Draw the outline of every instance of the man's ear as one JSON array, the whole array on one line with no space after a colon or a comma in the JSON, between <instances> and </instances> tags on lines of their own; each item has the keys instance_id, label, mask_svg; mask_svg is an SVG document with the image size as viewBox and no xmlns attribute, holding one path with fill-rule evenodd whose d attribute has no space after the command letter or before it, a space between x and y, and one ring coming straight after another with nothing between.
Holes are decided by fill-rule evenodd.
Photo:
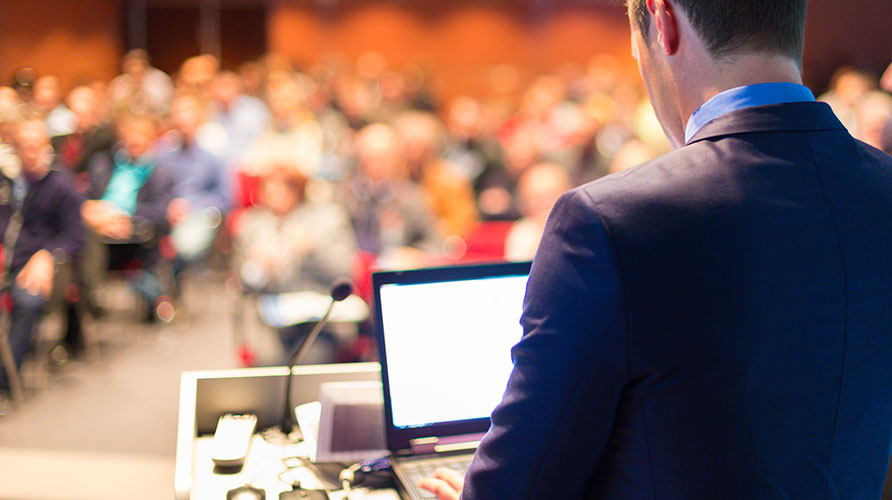
<instances>
[{"instance_id":1,"label":"man's ear","mask_svg":"<svg viewBox=\"0 0 892 500\"><path fill-rule=\"evenodd\" d=\"M653 24L657 32L656 42L662 49L666 55L673 55L677 52L679 43L679 33L678 20L675 14L675 5L669 0L646 0L646 5L648 10L654 21Z\"/></svg>"}]
</instances>

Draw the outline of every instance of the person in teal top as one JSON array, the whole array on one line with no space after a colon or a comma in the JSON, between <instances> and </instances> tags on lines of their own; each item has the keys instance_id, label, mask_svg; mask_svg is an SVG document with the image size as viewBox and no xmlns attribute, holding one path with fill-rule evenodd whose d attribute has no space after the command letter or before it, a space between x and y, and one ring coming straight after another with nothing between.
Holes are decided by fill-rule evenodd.
<instances>
[{"instance_id":1,"label":"person in teal top","mask_svg":"<svg viewBox=\"0 0 892 500\"><path fill-rule=\"evenodd\" d=\"M170 169L156 163L153 147L157 134L157 126L153 118L141 115L123 117L118 124L118 134L122 142L116 150L97 153L90 161L88 169L90 184L82 211L83 218L90 232L82 276L85 288L89 291L96 289L106 268L133 267L134 261L140 269L132 273L134 286L146 305L146 317L151 318L162 294L155 268L160 260L159 241L170 229L166 214L174 192L174 176Z\"/></svg>"},{"instance_id":2,"label":"person in teal top","mask_svg":"<svg viewBox=\"0 0 892 500\"><path fill-rule=\"evenodd\" d=\"M148 153L134 159L125 148L114 153L114 170L101 200L109 203L132 217L136 209L138 193L154 170L154 158Z\"/></svg>"}]
</instances>

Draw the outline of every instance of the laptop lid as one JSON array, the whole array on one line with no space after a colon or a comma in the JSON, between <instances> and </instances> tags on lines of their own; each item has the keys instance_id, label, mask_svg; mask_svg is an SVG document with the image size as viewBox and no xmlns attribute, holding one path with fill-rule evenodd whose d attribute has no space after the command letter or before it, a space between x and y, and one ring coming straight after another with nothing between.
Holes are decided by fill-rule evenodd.
<instances>
[{"instance_id":1,"label":"laptop lid","mask_svg":"<svg viewBox=\"0 0 892 500\"><path fill-rule=\"evenodd\" d=\"M378 272L373 275L377 340L381 367L387 443L390 451L399 454L410 451L413 440L485 433L489 429L491 412L501 400L512 368L510 350L522 337L520 318L531 262L511 263L500 262L402 271Z\"/></svg>"}]
</instances>

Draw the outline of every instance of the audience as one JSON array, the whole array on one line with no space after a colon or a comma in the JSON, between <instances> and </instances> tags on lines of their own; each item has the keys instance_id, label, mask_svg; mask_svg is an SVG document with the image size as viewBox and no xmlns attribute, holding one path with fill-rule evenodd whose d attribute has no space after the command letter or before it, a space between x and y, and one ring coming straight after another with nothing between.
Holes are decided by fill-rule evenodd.
<instances>
[{"instance_id":1,"label":"audience","mask_svg":"<svg viewBox=\"0 0 892 500\"><path fill-rule=\"evenodd\" d=\"M156 162L154 143L157 136L157 123L150 115L127 115L118 120L118 135L122 142L112 150L98 153L91 159L89 166L90 185L87 191L88 200L83 204L82 215L89 231L85 253L81 263L82 279L88 293L96 289L106 268L131 270L131 282L143 301L145 318L155 319L154 312L162 293L155 267L160 259L159 242L169 229L168 206L174 195L174 176L167 166Z\"/></svg>"},{"instance_id":2,"label":"audience","mask_svg":"<svg viewBox=\"0 0 892 500\"><path fill-rule=\"evenodd\" d=\"M892 96L880 91L872 91L861 97L854 107L856 130L855 137L874 147L892 155Z\"/></svg>"},{"instance_id":3,"label":"audience","mask_svg":"<svg viewBox=\"0 0 892 500\"><path fill-rule=\"evenodd\" d=\"M857 134L857 122L855 114L855 108L859 100L866 94L875 89L877 85L875 77L864 71L848 66L843 66L834 73L829 90L817 98L829 104L836 115L847 129L853 134Z\"/></svg>"},{"instance_id":4,"label":"audience","mask_svg":"<svg viewBox=\"0 0 892 500\"><path fill-rule=\"evenodd\" d=\"M506 237L505 250L505 258L509 260L532 260L538 247L549 214L554 204L561 195L572 187L570 176L565 168L553 163L541 163L527 169L521 177L518 183L518 195L520 210L522 217L513 223Z\"/></svg>"},{"instance_id":5,"label":"audience","mask_svg":"<svg viewBox=\"0 0 892 500\"><path fill-rule=\"evenodd\" d=\"M291 73L278 72L270 75L266 90L267 101L272 117L271 127L261 134L249 149L244 162L244 170L254 175L263 175L272 167L279 164L298 165L312 177L319 171L323 146L323 132L318 122L306 106L305 90Z\"/></svg>"},{"instance_id":6,"label":"audience","mask_svg":"<svg viewBox=\"0 0 892 500\"><path fill-rule=\"evenodd\" d=\"M94 88L84 85L80 85L71 90L67 98L68 108L72 111L74 118L74 126L71 133L54 137L52 143L60 163L74 175L85 173L90 160L97 152L110 150L116 141L112 124L107 122L101 112L100 97ZM87 183L85 177L79 183L78 187L81 192L86 191Z\"/></svg>"},{"instance_id":7,"label":"audience","mask_svg":"<svg viewBox=\"0 0 892 500\"><path fill-rule=\"evenodd\" d=\"M176 254L173 271L176 284L179 289L181 273L190 265L205 257L213 244L224 215L229 211L231 200L228 174L221 159L205 150L196 141L196 136L204 120L204 109L198 97L193 94L185 94L173 99L170 116L174 128L171 140L175 142L174 148L158 156L158 163L174 177L173 197L167 208L167 220L171 227L171 242Z\"/></svg>"},{"instance_id":8,"label":"audience","mask_svg":"<svg viewBox=\"0 0 892 500\"><path fill-rule=\"evenodd\" d=\"M51 75L40 76L35 82L33 90L33 105L39 109L44 115L48 128L51 137L69 134L75 130L75 117L71 110L63 103L63 93L59 79Z\"/></svg>"},{"instance_id":9,"label":"audience","mask_svg":"<svg viewBox=\"0 0 892 500\"><path fill-rule=\"evenodd\" d=\"M409 111L398 116L395 121L395 128L400 136L409 179L420 186L436 218L438 233L444 236L464 236L478 220L472 186L469 179L460 172L456 167L443 157L445 135L442 125L435 115L429 112Z\"/></svg>"},{"instance_id":10,"label":"audience","mask_svg":"<svg viewBox=\"0 0 892 500\"><path fill-rule=\"evenodd\" d=\"M260 134L267 130L271 125L271 118L269 110L261 99L244 93L242 80L237 74L230 71L222 71L212 80L210 93L213 99L213 107L209 123L219 127L222 135L218 144L206 146L209 151L213 151L223 158L231 171L242 163L244 155Z\"/></svg>"},{"instance_id":11,"label":"audience","mask_svg":"<svg viewBox=\"0 0 892 500\"><path fill-rule=\"evenodd\" d=\"M15 178L19 175L20 169L20 161L14 149L14 141L16 125L19 118L19 110L14 101L4 101L0 91L0 174L9 179ZM0 90L5 89L9 87L1 87Z\"/></svg>"},{"instance_id":12,"label":"audience","mask_svg":"<svg viewBox=\"0 0 892 500\"><path fill-rule=\"evenodd\" d=\"M122 63L123 73L110 82L107 89L108 96L115 109L121 109L137 113L150 113L160 116L165 116L174 93L174 88L171 78L160 70L151 66L148 53L142 49L134 49L125 54Z\"/></svg>"},{"instance_id":13,"label":"audience","mask_svg":"<svg viewBox=\"0 0 892 500\"><path fill-rule=\"evenodd\" d=\"M0 177L0 229L4 250L2 287L9 290L12 305L8 334L16 365L20 366L30 346L33 332L55 283L55 266L74 261L83 245L84 231L80 216L81 197L75 192L65 173L53 170L48 128L41 113L26 112L16 126L14 135L15 147L21 166L21 175L13 178ZM9 383L4 370L0 370L0 391L9 391ZM82 339L68 339L75 342Z\"/></svg>"},{"instance_id":14,"label":"audience","mask_svg":"<svg viewBox=\"0 0 892 500\"><path fill-rule=\"evenodd\" d=\"M360 130L355 140L357 168L355 173L346 180L343 201L350 215L360 250L376 256L380 265L393 268L422 266L428 256L440 252L440 240L429 204L419 186L410 179L403 148L398 135L392 127L379 123L373 123Z\"/></svg>"},{"instance_id":15,"label":"audience","mask_svg":"<svg viewBox=\"0 0 892 500\"><path fill-rule=\"evenodd\" d=\"M278 164L264 172L260 185L258 205L243 214L236 237L234 263L243 284L248 291L265 294L279 294L301 291L310 291L328 294L329 285L336 277L351 275L356 252L356 242L348 215L338 203L307 200L305 191L308 179L307 175L294 165ZM285 352L290 352L309 331L313 324L301 324L280 328L279 333ZM313 355L316 361L329 362L333 360L334 344L327 342L331 348Z\"/></svg>"},{"instance_id":16,"label":"audience","mask_svg":"<svg viewBox=\"0 0 892 500\"><path fill-rule=\"evenodd\" d=\"M587 66L566 65L523 82L518 70L504 65L493 70L490 89L477 95L456 95L439 108L429 73L416 66L391 68L379 53L365 53L353 63L341 57L326 57L303 73L281 54L270 54L231 71L207 53L189 58L170 76L151 66L148 52L137 48L123 56L122 74L110 81L76 81L66 95L59 77L22 69L13 88L0 86L0 228L8 226L20 193L27 191L25 213L48 212L48 219L25 217L24 228L37 246L14 246L8 284L12 285L16 358L19 363L53 277L47 270L74 257L89 309L99 314L93 294L107 268L126 270L150 320L163 296L158 264L172 264L175 286L185 268L215 252L226 258L247 291L275 295L300 291L325 292L332 278L344 275L367 281L371 269L416 267L482 257L469 250L480 236L489 258L533 259L545 220L557 196L573 186L641 164L669 148L643 90L629 82L612 56L595 56ZM842 66L823 95L856 138L889 153L892 147L892 65L880 79L863 70ZM285 349L291 349L306 333L304 326L279 331ZM48 230L31 228L37 223L52 225ZM501 245L486 246L495 234ZM317 359L332 359L324 351Z\"/></svg>"}]
</instances>

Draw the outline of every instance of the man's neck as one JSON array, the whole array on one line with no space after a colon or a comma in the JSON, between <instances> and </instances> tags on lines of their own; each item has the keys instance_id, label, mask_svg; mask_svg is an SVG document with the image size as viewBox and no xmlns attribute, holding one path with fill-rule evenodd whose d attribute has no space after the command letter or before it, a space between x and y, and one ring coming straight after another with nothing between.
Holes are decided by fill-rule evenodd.
<instances>
[{"instance_id":1,"label":"man's neck","mask_svg":"<svg viewBox=\"0 0 892 500\"><path fill-rule=\"evenodd\" d=\"M761 83L791 83L802 84L801 70L794 60L783 56L751 55L739 55L726 62L716 62L706 66L692 78L688 78L679 88L685 89L679 102L679 113L683 124L688 122L692 114L706 102L718 94L734 88Z\"/></svg>"},{"instance_id":2,"label":"man's neck","mask_svg":"<svg viewBox=\"0 0 892 500\"><path fill-rule=\"evenodd\" d=\"M23 171L24 178L30 183L33 184L38 182L45 178L48 174L50 170L50 165L42 165L42 166L27 170Z\"/></svg>"}]
</instances>

